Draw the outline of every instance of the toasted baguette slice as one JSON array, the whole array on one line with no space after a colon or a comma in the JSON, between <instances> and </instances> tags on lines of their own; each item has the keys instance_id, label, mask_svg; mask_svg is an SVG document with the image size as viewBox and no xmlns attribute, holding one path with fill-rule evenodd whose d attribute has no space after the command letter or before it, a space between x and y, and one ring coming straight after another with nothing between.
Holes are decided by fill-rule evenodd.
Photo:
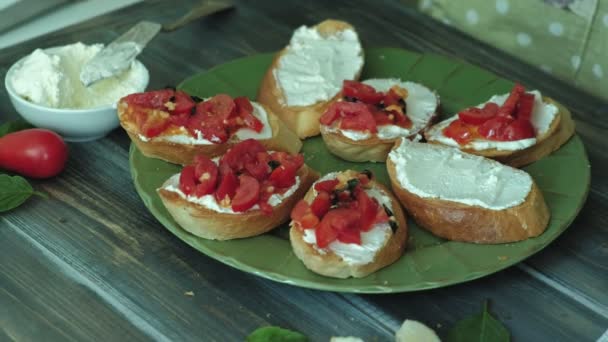
<instances>
[{"instance_id":1,"label":"toasted baguette slice","mask_svg":"<svg viewBox=\"0 0 608 342\"><path fill-rule=\"evenodd\" d=\"M569 110L559 103L548 97L543 97L543 102L557 107L558 111L548 130L544 134L538 135L534 144L526 148L515 150L499 150L495 148L481 149L476 150L465 145L458 147L463 151L468 153L482 156L493 159L510 166L519 168L532 163L550 154L559 148L568 141L575 131L575 124L572 118ZM434 126L425 133L426 140L431 143L439 143L435 137L444 126L447 120L441 122Z\"/></svg>"},{"instance_id":2,"label":"toasted baguette slice","mask_svg":"<svg viewBox=\"0 0 608 342\"><path fill-rule=\"evenodd\" d=\"M387 239L385 243L376 253L372 261L365 264L352 264L345 261L330 249L326 249L324 254L320 253L316 247L304 240L304 232L297 223L291 221L290 239L295 255L302 261L307 268L314 272L325 276L339 278L347 278L352 277L359 278L364 277L372 273L393 263L401 257L405 249L407 242L408 231L405 216L397 200L386 187L372 180L370 186L379 190L390 199L392 210L397 227L396 231ZM350 170L337 174L337 178L346 180L351 179L357 176L358 172ZM316 195L312 186L303 199L311 204ZM333 177L329 178L323 177L322 180L335 178Z\"/></svg>"},{"instance_id":3,"label":"toasted baguette slice","mask_svg":"<svg viewBox=\"0 0 608 342\"><path fill-rule=\"evenodd\" d=\"M544 232L549 221L550 213L539 189L530 176L524 172L483 157L463 153L457 149L440 145L415 143L402 140L397 143L387 160L388 173L395 193L403 205L419 225L440 237L451 240L487 244L514 242L537 236ZM412 162L410 169L403 162L404 158ZM491 205L487 203L490 198Z\"/></svg>"},{"instance_id":4,"label":"toasted baguette slice","mask_svg":"<svg viewBox=\"0 0 608 342\"><path fill-rule=\"evenodd\" d=\"M406 113L413 123L411 128L402 134L388 134L383 138L379 128L379 134L361 133L366 138L360 139L354 139L347 136L343 130L321 124L320 129L322 137L329 151L343 159L354 162L385 162L388 154L397 140L403 137L414 139L418 137L436 121L439 104L439 97L429 89L422 85L412 82L404 82L399 79L371 79L362 82L375 88L378 92L388 92L392 86L398 86L407 90L409 95L405 98L406 106Z\"/></svg>"},{"instance_id":5,"label":"toasted baguette slice","mask_svg":"<svg viewBox=\"0 0 608 342\"><path fill-rule=\"evenodd\" d=\"M300 184L294 193L282 201L279 205L274 207L271 215L264 215L260 209L249 210L243 213L223 213L212 210L202 205L187 200L176 192L165 189L170 185L175 185L176 181L175 176L166 181L157 191L163 203L176 222L185 230L195 235L206 239L217 240L225 240L250 237L262 234L275 228L289 220L291 209L304 195L313 182L318 178L318 174L304 164L298 171L297 175L300 180Z\"/></svg>"},{"instance_id":6,"label":"toasted baguette slice","mask_svg":"<svg viewBox=\"0 0 608 342\"><path fill-rule=\"evenodd\" d=\"M345 60L335 63L337 67L349 62L354 69L346 75L328 75L325 64L328 60L315 60L314 56L309 55L310 49L298 53L308 59L301 58L300 63L314 63L305 71L292 72L293 82L302 84L307 82L306 78L313 76L325 83L312 84L312 89L324 89L325 93L313 98L306 99L302 96L293 95L294 91L290 90L291 98L287 96L286 91L281 85L277 75L279 69L282 65L285 56L293 53L293 49L299 49L302 42L306 43L306 39L296 42L297 47L293 46L296 34L306 34L308 28L302 27L296 30L289 45L278 53L274 58L261 83L258 94L257 100L268 107L279 116L296 135L302 139L320 134L319 119L331 102L337 99L343 80L348 79L358 79L363 66L363 51L353 26L343 21L331 20L325 20L314 27L324 43L333 37L341 37L345 32L349 33L354 32L354 51L356 55L351 58L346 55L337 55L333 53L334 57L346 57ZM314 47L310 43L307 48Z\"/></svg>"},{"instance_id":7,"label":"toasted baguette slice","mask_svg":"<svg viewBox=\"0 0 608 342\"><path fill-rule=\"evenodd\" d=\"M128 105L125 101L119 101L117 109L120 122L122 127L126 130L128 135L142 153L148 157L161 159L171 163L186 165L193 162L194 156L202 154L212 158L223 154L234 145L240 141L236 135L233 135L227 142L218 144L205 144L181 143L165 140L162 136L148 139L140 134L138 127L133 119L133 108ZM265 110L268 123L272 132L272 136L267 139L258 140L269 150L278 151L283 151L293 154L298 153L302 147L302 143L298 137L270 110L265 106L258 104L254 104L254 106L260 106ZM187 133L181 132L182 136Z\"/></svg>"}]
</instances>

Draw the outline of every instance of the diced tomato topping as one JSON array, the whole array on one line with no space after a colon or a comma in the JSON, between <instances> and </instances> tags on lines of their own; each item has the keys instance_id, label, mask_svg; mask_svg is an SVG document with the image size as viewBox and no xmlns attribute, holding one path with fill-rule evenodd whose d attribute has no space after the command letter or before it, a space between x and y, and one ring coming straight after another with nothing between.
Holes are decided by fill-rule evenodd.
<instances>
[{"instance_id":1,"label":"diced tomato topping","mask_svg":"<svg viewBox=\"0 0 608 342\"><path fill-rule=\"evenodd\" d=\"M517 108L516 118L519 119L529 120L531 119L535 98L533 94L526 93L521 95L520 101Z\"/></svg>"},{"instance_id":2,"label":"diced tomato topping","mask_svg":"<svg viewBox=\"0 0 608 342\"><path fill-rule=\"evenodd\" d=\"M457 143L463 145L469 142L474 139L474 127L467 125L459 120L454 120L443 130L443 134L447 137L454 139Z\"/></svg>"},{"instance_id":3,"label":"diced tomato topping","mask_svg":"<svg viewBox=\"0 0 608 342\"><path fill-rule=\"evenodd\" d=\"M165 104L169 101L174 94L174 90L170 89L162 89L164 90L151 91L140 93L130 94L123 99L130 105L153 109L166 110Z\"/></svg>"},{"instance_id":4,"label":"diced tomato topping","mask_svg":"<svg viewBox=\"0 0 608 342\"><path fill-rule=\"evenodd\" d=\"M198 136L197 131L201 133L204 138L215 143L222 143L228 140L229 136L221 118L221 117L215 115L202 109L204 101L197 105L196 113L190 117L186 127L192 136L196 137Z\"/></svg>"},{"instance_id":5,"label":"diced tomato topping","mask_svg":"<svg viewBox=\"0 0 608 342\"><path fill-rule=\"evenodd\" d=\"M338 232L337 240L344 243L358 244L359 246L361 243L361 236L360 231L359 231L355 229L346 229Z\"/></svg>"},{"instance_id":6,"label":"diced tomato topping","mask_svg":"<svg viewBox=\"0 0 608 342\"><path fill-rule=\"evenodd\" d=\"M366 191L361 191L357 196L357 201L358 205L357 210L360 216L359 223L359 228L363 231L369 231L372 227L374 225L378 210L378 205L376 201L367 195Z\"/></svg>"},{"instance_id":7,"label":"diced tomato topping","mask_svg":"<svg viewBox=\"0 0 608 342\"><path fill-rule=\"evenodd\" d=\"M531 138L535 137L535 130L530 121L523 119L516 119L509 124L501 133L499 139L505 141L511 141Z\"/></svg>"},{"instance_id":8,"label":"diced tomato topping","mask_svg":"<svg viewBox=\"0 0 608 342\"><path fill-rule=\"evenodd\" d=\"M496 103L492 102L487 102L482 109L482 111L488 115L495 116L496 116L500 107Z\"/></svg>"},{"instance_id":9,"label":"diced tomato topping","mask_svg":"<svg viewBox=\"0 0 608 342\"><path fill-rule=\"evenodd\" d=\"M508 97L503 104L499 109L497 115L507 117L512 117L522 94L526 93L525 92L525 88L520 84L515 84Z\"/></svg>"},{"instance_id":10,"label":"diced tomato topping","mask_svg":"<svg viewBox=\"0 0 608 342\"><path fill-rule=\"evenodd\" d=\"M258 202L260 193L260 185L257 179L253 177L246 175L241 175L239 178L239 185L233 198L232 199L232 207L233 211L238 212L243 212L251 208Z\"/></svg>"},{"instance_id":11,"label":"diced tomato topping","mask_svg":"<svg viewBox=\"0 0 608 342\"><path fill-rule=\"evenodd\" d=\"M190 114L192 110L196 104L188 94L183 91L179 90L174 93L174 109L169 112L174 115L181 114Z\"/></svg>"},{"instance_id":12,"label":"diced tomato topping","mask_svg":"<svg viewBox=\"0 0 608 342\"><path fill-rule=\"evenodd\" d=\"M368 107L364 103L356 102L348 102L342 101L332 103L328 109L323 115L320 120L321 123L325 125L330 125L339 118L340 120L340 128L345 129L359 130L361 131L368 130L372 133L376 133L377 131L376 123L373 116Z\"/></svg>"},{"instance_id":13,"label":"diced tomato topping","mask_svg":"<svg viewBox=\"0 0 608 342\"><path fill-rule=\"evenodd\" d=\"M234 101L236 106L237 114L243 121L246 127L250 128L256 132L261 132L264 126L262 122L256 117L253 114L254 109L251 103L247 97L238 97L234 99Z\"/></svg>"},{"instance_id":14,"label":"diced tomato topping","mask_svg":"<svg viewBox=\"0 0 608 342\"><path fill-rule=\"evenodd\" d=\"M233 146L220 160L220 168L223 163L235 172L239 172L245 169L245 165L248 163L258 161L258 153L266 153L265 147L258 141L254 139L247 139Z\"/></svg>"},{"instance_id":15,"label":"diced tomato topping","mask_svg":"<svg viewBox=\"0 0 608 342\"><path fill-rule=\"evenodd\" d=\"M475 125L479 125L490 119L496 114L489 111L485 111L480 108L472 107L458 113L459 120L467 124Z\"/></svg>"},{"instance_id":16,"label":"diced tomato topping","mask_svg":"<svg viewBox=\"0 0 608 342\"><path fill-rule=\"evenodd\" d=\"M383 207L380 207L380 210L377 211L377 214L375 219L375 223L384 223L389 221L389 217Z\"/></svg>"},{"instance_id":17,"label":"diced tomato topping","mask_svg":"<svg viewBox=\"0 0 608 342\"><path fill-rule=\"evenodd\" d=\"M231 172L227 172L222 174L221 180L217 189L215 195L216 200L220 203L226 203L226 201L230 201L235 195L236 190L239 184L237 176Z\"/></svg>"},{"instance_id":18,"label":"diced tomato topping","mask_svg":"<svg viewBox=\"0 0 608 342\"><path fill-rule=\"evenodd\" d=\"M196 189L195 172L195 166L190 165L183 168L180 174L179 181L179 188L184 194L188 195L192 195Z\"/></svg>"},{"instance_id":19,"label":"diced tomato topping","mask_svg":"<svg viewBox=\"0 0 608 342\"><path fill-rule=\"evenodd\" d=\"M320 248L324 248L337 238L340 232L349 229L355 229L358 222L358 213L355 209L337 208L336 209L330 210L322 219L315 231L317 244Z\"/></svg>"},{"instance_id":20,"label":"diced tomato topping","mask_svg":"<svg viewBox=\"0 0 608 342\"><path fill-rule=\"evenodd\" d=\"M507 126L514 120L510 118L502 116L497 116L481 124L478 129L479 134L483 137L487 139L494 140L501 140L502 133Z\"/></svg>"},{"instance_id":21,"label":"diced tomato topping","mask_svg":"<svg viewBox=\"0 0 608 342\"><path fill-rule=\"evenodd\" d=\"M331 200L329 192L321 191L315 198L311 204L311 210L314 215L318 217L323 217L329 210L331 206Z\"/></svg>"},{"instance_id":22,"label":"diced tomato topping","mask_svg":"<svg viewBox=\"0 0 608 342\"><path fill-rule=\"evenodd\" d=\"M372 87L363 83L357 82L358 81L345 80L343 83L343 87L342 91L344 96L354 98L365 103L376 104L383 100L384 96L383 92L378 92Z\"/></svg>"},{"instance_id":23,"label":"diced tomato topping","mask_svg":"<svg viewBox=\"0 0 608 342\"><path fill-rule=\"evenodd\" d=\"M188 124L190 117L190 113L180 113L182 114L177 114L169 116L168 120L170 124L180 127L181 126L185 126Z\"/></svg>"},{"instance_id":24,"label":"diced tomato topping","mask_svg":"<svg viewBox=\"0 0 608 342\"><path fill-rule=\"evenodd\" d=\"M194 176L198 183L196 186L195 196L199 197L213 193L216 187L218 176L218 166L211 160L207 157L203 155L197 155L194 160L195 173Z\"/></svg>"},{"instance_id":25,"label":"diced tomato topping","mask_svg":"<svg viewBox=\"0 0 608 342\"><path fill-rule=\"evenodd\" d=\"M229 118L234 112L236 107L234 100L228 95L224 94L218 94L201 103L197 106L197 110L199 109L198 106L200 106L200 110L207 112L224 120Z\"/></svg>"},{"instance_id":26,"label":"diced tomato topping","mask_svg":"<svg viewBox=\"0 0 608 342\"><path fill-rule=\"evenodd\" d=\"M309 205L305 200L300 200L293 209L291 213L291 219L296 222L298 222L301 227L305 229L316 227L319 222L318 217L313 214Z\"/></svg>"},{"instance_id":27,"label":"diced tomato topping","mask_svg":"<svg viewBox=\"0 0 608 342\"><path fill-rule=\"evenodd\" d=\"M170 124L169 117L168 113L158 110L150 110L146 112L136 112L135 117L136 124L138 125L140 133L146 137L149 138L155 137L161 134Z\"/></svg>"},{"instance_id":28,"label":"diced tomato topping","mask_svg":"<svg viewBox=\"0 0 608 342\"><path fill-rule=\"evenodd\" d=\"M296 155L290 155L285 152L273 152L271 155L271 159L278 162L279 166L274 169L270 175L269 179L271 180L276 187L291 187L295 182L295 177L297 172L304 163L303 155L300 154Z\"/></svg>"},{"instance_id":29,"label":"diced tomato topping","mask_svg":"<svg viewBox=\"0 0 608 342\"><path fill-rule=\"evenodd\" d=\"M399 94L392 87L386 94L383 98L383 101L384 107L388 107L392 105L398 105L401 103L399 103L402 98L403 97Z\"/></svg>"},{"instance_id":30,"label":"diced tomato topping","mask_svg":"<svg viewBox=\"0 0 608 342\"><path fill-rule=\"evenodd\" d=\"M270 167L268 163L271 159L270 155L265 152L258 152L255 159L245 162L244 166L248 173L257 179L261 181L267 178L271 171Z\"/></svg>"},{"instance_id":31,"label":"diced tomato topping","mask_svg":"<svg viewBox=\"0 0 608 342\"><path fill-rule=\"evenodd\" d=\"M330 179L332 180L327 180L315 183L314 188L317 192L325 191L326 192L330 192L334 190L337 184L338 185L340 180L336 179Z\"/></svg>"}]
</instances>

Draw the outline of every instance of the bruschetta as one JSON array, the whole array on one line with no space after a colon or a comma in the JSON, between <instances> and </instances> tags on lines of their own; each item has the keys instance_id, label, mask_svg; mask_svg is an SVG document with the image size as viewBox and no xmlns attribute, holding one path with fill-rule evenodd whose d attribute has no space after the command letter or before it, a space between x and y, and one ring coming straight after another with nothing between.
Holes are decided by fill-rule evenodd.
<instances>
[{"instance_id":1,"label":"bruschetta","mask_svg":"<svg viewBox=\"0 0 608 342\"><path fill-rule=\"evenodd\" d=\"M402 138L390 153L386 163L393 190L405 208L418 224L440 237L450 240L487 244L514 242L537 236L544 232L549 221L550 213L541 192L530 175L523 171L484 157L465 153L455 148L442 145L413 142Z\"/></svg>"},{"instance_id":2,"label":"bruschetta","mask_svg":"<svg viewBox=\"0 0 608 342\"><path fill-rule=\"evenodd\" d=\"M166 89L128 95L120 100L117 107L120 123L141 152L148 157L158 158L169 162L184 165L192 163L195 156L201 154L211 158L223 154L232 146L241 141L251 138L258 140L269 150L285 151L291 154L298 153L302 144L295 134L267 108L244 97L233 98L225 94L220 94L204 100L190 95L181 90Z\"/></svg>"},{"instance_id":3,"label":"bruschetta","mask_svg":"<svg viewBox=\"0 0 608 342\"><path fill-rule=\"evenodd\" d=\"M345 22L333 20L326 20L313 27L302 26L295 31L288 46L277 54L263 79L258 92L258 101L267 106L274 112L301 138L311 137L319 134L319 117L324 113L328 106L337 96L344 80L358 79L364 63L363 50L356 31L351 25Z\"/></svg>"},{"instance_id":4,"label":"bruschetta","mask_svg":"<svg viewBox=\"0 0 608 342\"><path fill-rule=\"evenodd\" d=\"M431 125L436 117L439 104L439 98L435 93L423 85L412 82L405 82L399 79L369 79L361 83L354 81L344 81L340 99L332 103L320 119L320 129L324 142L330 152L346 160L357 162L385 162L388 154L397 139L402 137L413 139Z\"/></svg>"},{"instance_id":5,"label":"bruschetta","mask_svg":"<svg viewBox=\"0 0 608 342\"><path fill-rule=\"evenodd\" d=\"M575 130L574 123L568 110L560 104L547 97L543 97L539 91L526 91L523 86L516 84L509 94L492 96L488 101L475 107L465 109L453 117L439 123L425 133L426 141L456 147L466 152L491 158L514 167L520 167L531 163L555 151L573 135Z\"/></svg>"},{"instance_id":6,"label":"bruschetta","mask_svg":"<svg viewBox=\"0 0 608 342\"><path fill-rule=\"evenodd\" d=\"M304 195L309 187L318 177L317 173L305 165L302 154L292 155L285 152L269 152L258 140L248 139L233 146L223 156L211 159L203 155L196 156L192 165L185 166L181 172L170 177L157 191L164 205L177 223L188 232L205 239L224 240L249 237L264 233L289 220L292 208Z\"/></svg>"},{"instance_id":7,"label":"bruschetta","mask_svg":"<svg viewBox=\"0 0 608 342\"><path fill-rule=\"evenodd\" d=\"M318 180L294 208L291 214L290 240L295 254L311 271L325 276L339 278L364 277L398 260L404 252L407 240L407 227L405 217L399 203L385 187L373 180L370 172L359 172L348 170L343 172L330 173Z\"/></svg>"}]
</instances>

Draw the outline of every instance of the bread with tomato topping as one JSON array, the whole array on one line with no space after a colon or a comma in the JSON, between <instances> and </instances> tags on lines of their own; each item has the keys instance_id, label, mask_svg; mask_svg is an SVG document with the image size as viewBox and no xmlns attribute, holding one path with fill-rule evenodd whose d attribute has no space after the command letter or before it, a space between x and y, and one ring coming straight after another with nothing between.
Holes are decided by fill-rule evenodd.
<instances>
[{"instance_id":1,"label":"bread with tomato topping","mask_svg":"<svg viewBox=\"0 0 608 342\"><path fill-rule=\"evenodd\" d=\"M196 236L213 240L225 240L250 237L262 234L271 230L289 220L291 209L303 196L312 183L318 178L318 174L304 163L301 155L286 157L286 153L279 153L279 158L275 157L276 153L268 153L262 163L246 164L263 156L263 148L257 141L250 139L236 145L219 159L212 160L202 155L196 157L195 164L186 166L180 173L169 178L157 191L165 207L176 222L185 230ZM288 173L295 177L292 184L284 183L287 179L274 177L279 172ZM275 193L270 193L282 188L283 192L278 203L273 204L271 198ZM288 169L288 162L299 159L297 170ZM230 156L231 161L224 160L225 156ZM267 161L269 168L264 171ZM229 155L238 151L236 155Z\"/></svg>"},{"instance_id":2,"label":"bread with tomato topping","mask_svg":"<svg viewBox=\"0 0 608 342\"><path fill-rule=\"evenodd\" d=\"M293 210L290 232L290 241L295 254L309 270L321 275L337 278L364 277L393 263L403 255L407 243L408 231L405 216L398 202L388 189L371 178L369 172L361 173L351 170L326 175L315 183ZM365 183L362 188L368 199L372 198L379 211L372 220L371 227L351 227L347 224L359 225L370 222L369 217L364 217L370 204L364 205L361 197L345 202L337 198L344 195L348 188L352 189L352 182ZM319 199L326 200L322 193L327 191L317 188L319 184L336 181L330 196L331 206L325 214L319 212ZM326 232L327 227L341 226L342 221L347 226L339 229L334 240L328 239ZM378 230L385 236L378 241ZM345 211L330 217L331 212L337 213L341 210ZM390 228L385 228L387 217ZM362 249L371 249L371 255L369 250L361 252ZM382 203L378 200L375 196L381 197ZM361 230L348 231L357 228ZM380 214L385 214L383 219ZM368 229L364 233L363 228ZM346 234L343 239L342 234Z\"/></svg>"},{"instance_id":3,"label":"bread with tomato topping","mask_svg":"<svg viewBox=\"0 0 608 342\"><path fill-rule=\"evenodd\" d=\"M302 144L298 137L268 108L242 97L233 99L229 95L220 94L205 100L189 96L184 91L163 90L129 95L119 101L117 109L120 122L133 142L145 156L164 160L172 163L184 165L192 163L196 155L202 154L212 158L223 154L231 147L243 140L240 135L256 137L269 150L297 153L301 148ZM222 114L227 117L223 122L213 121ZM228 103L227 113L219 113L227 106L223 103ZM207 125L206 131L200 132ZM256 132L253 128L261 130Z\"/></svg>"},{"instance_id":4,"label":"bread with tomato topping","mask_svg":"<svg viewBox=\"0 0 608 342\"><path fill-rule=\"evenodd\" d=\"M387 159L387 168L393 190L401 203L417 224L443 239L482 244L494 244L520 241L538 236L546 230L550 216L550 212L538 187L530 175L523 171L481 156L472 155L444 145L412 142L402 139L397 143Z\"/></svg>"},{"instance_id":5,"label":"bread with tomato topping","mask_svg":"<svg viewBox=\"0 0 608 342\"><path fill-rule=\"evenodd\" d=\"M332 103L320 119L320 129L322 137L329 151L343 159L355 162L385 162L387 156L397 139L404 137L410 139L421 138L421 134L436 120L439 103L439 97L432 91L421 84L388 78L389 79L371 79L361 82L345 81L339 101Z\"/></svg>"},{"instance_id":6,"label":"bread with tomato topping","mask_svg":"<svg viewBox=\"0 0 608 342\"><path fill-rule=\"evenodd\" d=\"M257 100L268 107L274 112L302 139L320 134L319 119L331 102L336 100L343 80L352 79L358 79L364 64L363 50L357 34L353 26L346 22L334 20L326 20L313 27L302 26L295 31L288 46L276 54L260 85Z\"/></svg>"},{"instance_id":7,"label":"bread with tomato topping","mask_svg":"<svg viewBox=\"0 0 608 342\"><path fill-rule=\"evenodd\" d=\"M485 108L492 100L502 96L495 96L485 104L463 110L458 115L443 121L432 127L425 133L425 137L428 142L438 144L446 144L460 149L465 152L490 158L513 167L522 167L538 160L552 153L568 141L575 131L575 124L568 109L553 99L541 95L538 91L528 92L520 85L516 85L503 103L497 106L498 113L489 120L483 117L478 120L486 120L479 124L461 124L461 128L457 127L463 119L476 121L479 115L483 116ZM526 107L521 103L524 94L528 97L533 106L527 122L520 122L519 113L521 108ZM470 141L464 140L460 142L446 135L467 135L467 127L472 127L473 135L482 132L492 138L476 137ZM551 115L552 119L550 123L543 121L543 115ZM506 117L504 125L500 121L500 116ZM512 98L517 92L521 93L517 99ZM453 133L448 132L455 125ZM491 126L496 119L496 126Z\"/></svg>"}]
</instances>

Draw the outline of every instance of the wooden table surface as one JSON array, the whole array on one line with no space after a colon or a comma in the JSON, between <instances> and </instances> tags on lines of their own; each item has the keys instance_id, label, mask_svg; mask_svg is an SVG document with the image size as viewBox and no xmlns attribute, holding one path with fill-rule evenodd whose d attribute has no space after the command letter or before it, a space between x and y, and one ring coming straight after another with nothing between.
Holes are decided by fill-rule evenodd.
<instances>
[{"instance_id":1,"label":"wooden table surface","mask_svg":"<svg viewBox=\"0 0 608 342\"><path fill-rule=\"evenodd\" d=\"M391 46L426 52L436 52L466 60L503 76L537 88L571 108L592 164L592 184L587 203L571 227L546 249L518 265L482 279L437 290L389 295L356 295L314 291L272 282L228 267L192 249L169 233L150 215L134 190L128 166L129 139L121 128L100 141L70 145L70 158L66 169L58 178L34 183L36 189L49 193L49 199L33 198L17 209L0 216L0 341L159 340L238 341L261 325L277 325L305 332L313 341L327 341L331 335L355 335L370 341L390 341L396 329L405 318L419 320L435 328L441 336L457 321L480 310L483 300L490 299L492 313L508 327L515 341L608 341L608 188L606 142L608 123L608 105L505 54L438 23L397 2L305 1L237 1L237 10L196 22L176 32L157 36L140 56L151 72L150 89L178 83L186 77L235 58L281 49L297 26L314 23L330 17L353 22L366 46ZM190 1L148 1L0 52L2 78L11 64L34 49L80 41L88 43L109 42L140 19L168 21L182 13ZM3 90L0 105L2 119L18 117Z\"/></svg>"}]
</instances>

